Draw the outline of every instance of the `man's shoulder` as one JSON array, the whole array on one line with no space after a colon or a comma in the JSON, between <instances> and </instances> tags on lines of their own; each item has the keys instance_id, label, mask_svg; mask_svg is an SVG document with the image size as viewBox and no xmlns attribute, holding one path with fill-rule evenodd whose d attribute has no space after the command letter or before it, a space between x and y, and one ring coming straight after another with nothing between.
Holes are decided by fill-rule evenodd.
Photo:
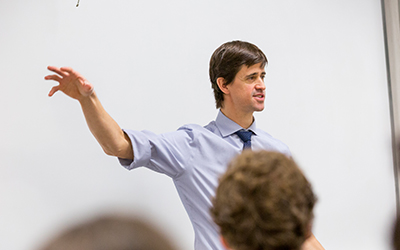
<instances>
[{"instance_id":1,"label":"man's shoulder","mask_svg":"<svg viewBox=\"0 0 400 250\"><path fill-rule=\"evenodd\" d=\"M255 132L258 134L256 135L268 137L270 138L273 138L273 136L267 132L259 128L257 128Z\"/></svg>"},{"instance_id":2,"label":"man's shoulder","mask_svg":"<svg viewBox=\"0 0 400 250\"><path fill-rule=\"evenodd\" d=\"M269 133L265 131L258 128L257 127L257 131L256 132L258 137L260 137L260 139L266 139L270 141L273 141L280 144L284 144L281 140L276 138Z\"/></svg>"},{"instance_id":3,"label":"man's shoulder","mask_svg":"<svg viewBox=\"0 0 400 250\"><path fill-rule=\"evenodd\" d=\"M259 137L262 149L271 150L275 150L279 152L283 153L290 156L291 155L289 147L282 141L281 140L274 137L272 135L265 131L257 128L257 137Z\"/></svg>"},{"instance_id":4,"label":"man's shoulder","mask_svg":"<svg viewBox=\"0 0 400 250\"><path fill-rule=\"evenodd\" d=\"M197 138L210 138L221 137L220 133L217 126L216 127L215 121L211 121L210 123L204 126L197 124L186 124L177 129L178 132L183 132L191 137L192 139Z\"/></svg>"},{"instance_id":5,"label":"man's shoulder","mask_svg":"<svg viewBox=\"0 0 400 250\"><path fill-rule=\"evenodd\" d=\"M217 128L216 127L214 123L216 122L210 122L210 123L204 126L197 124L185 124L178 128L178 132L180 130L196 132L209 132L213 130L213 128Z\"/></svg>"}]
</instances>

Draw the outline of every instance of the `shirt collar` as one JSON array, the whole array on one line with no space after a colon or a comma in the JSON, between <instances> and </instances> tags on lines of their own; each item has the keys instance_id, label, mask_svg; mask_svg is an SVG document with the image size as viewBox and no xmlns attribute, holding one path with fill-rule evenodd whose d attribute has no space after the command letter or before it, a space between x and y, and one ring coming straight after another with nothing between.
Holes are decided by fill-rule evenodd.
<instances>
[{"instance_id":1,"label":"shirt collar","mask_svg":"<svg viewBox=\"0 0 400 250\"><path fill-rule=\"evenodd\" d=\"M216 119L216 124L221 133L222 136L225 137L230 135L234 133L239 130L243 130L243 128L239 125L227 117L219 110L219 112ZM256 131L256 123L255 118L252 124L247 130L251 131L255 134L257 134Z\"/></svg>"}]
</instances>

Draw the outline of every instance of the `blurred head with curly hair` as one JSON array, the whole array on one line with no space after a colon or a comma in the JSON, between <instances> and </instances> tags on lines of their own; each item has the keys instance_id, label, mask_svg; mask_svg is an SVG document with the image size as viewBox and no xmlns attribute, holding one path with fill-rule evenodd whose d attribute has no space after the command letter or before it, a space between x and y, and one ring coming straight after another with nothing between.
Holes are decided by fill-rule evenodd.
<instances>
[{"instance_id":1,"label":"blurred head with curly hair","mask_svg":"<svg viewBox=\"0 0 400 250\"><path fill-rule=\"evenodd\" d=\"M228 249L243 250L259 250L263 249L274 250L299 250L304 242L311 233L311 226L313 218L313 209L316 199L311 186L295 162L281 153L262 151L245 151L240 155L232 160L227 171L220 179L211 210L212 216L215 222L220 228L223 243Z\"/></svg>"},{"instance_id":2,"label":"blurred head with curly hair","mask_svg":"<svg viewBox=\"0 0 400 250\"><path fill-rule=\"evenodd\" d=\"M42 250L151 250L172 250L177 249L165 234L156 227L142 218L125 215L105 214L106 215L97 216L67 228L55 235L39 249Z\"/></svg>"}]
</instances>

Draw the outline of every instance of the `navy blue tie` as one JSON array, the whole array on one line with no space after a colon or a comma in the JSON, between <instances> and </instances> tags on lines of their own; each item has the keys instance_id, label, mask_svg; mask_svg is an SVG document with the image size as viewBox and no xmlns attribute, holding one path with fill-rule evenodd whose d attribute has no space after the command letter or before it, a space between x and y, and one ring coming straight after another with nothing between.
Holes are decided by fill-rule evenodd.
<instances>
[{"instance_id":1,"label":"navy blue tie","mask_svg":"<svg viewBox=\"0 0 400 250\"><path fill-rule=\"evenodd\" d=\"M251 149L251 136L254 134L250 131L240 130L236 132L235 132L243 142L244 143L243 150L246 149Z\"/></svg>"}]
</instances>

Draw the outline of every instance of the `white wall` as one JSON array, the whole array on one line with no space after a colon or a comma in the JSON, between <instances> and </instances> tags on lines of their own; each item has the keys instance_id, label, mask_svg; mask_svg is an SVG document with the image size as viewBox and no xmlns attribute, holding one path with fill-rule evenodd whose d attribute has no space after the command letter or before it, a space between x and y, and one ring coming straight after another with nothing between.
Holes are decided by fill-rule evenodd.
<instances>
[{"instance_id":1,"label":"white wall","mask_svg":"<svg viewBox=\"0 0 400 250\"><path fill-rule=\"evenodd\" d=\"M2 116L0 140L0 249L32 249L61 228L90 215L115 210L127 211L144 217L158 224L184 249L193 249L193 231L171 181L167 177L142 169L129 172L120 167L117 160L104 154L87 128L78 103L59 92L52 99L46 96L53 83L43 81L47 65L71 66L82 73L93 83L104 106L123 128L146 129L161 133L174 130L184 123L206 124L217 115L208 77L208 61L213 51L224 42L237 39L253 42L267 54L270 64L267 69L268 100L265 111L256 115L258 125L288 144L294 156L312 182L319 199L313 232L327 249L390 249L390 233L395 211L395 194L391 156L390 125L380 0L239 1L235 0L191 1L176 0L168 1L81 0L80 7L75 7L76 1L47 0L29 1L0 1L0 112Z\"/></svg>"}]
</instances>

